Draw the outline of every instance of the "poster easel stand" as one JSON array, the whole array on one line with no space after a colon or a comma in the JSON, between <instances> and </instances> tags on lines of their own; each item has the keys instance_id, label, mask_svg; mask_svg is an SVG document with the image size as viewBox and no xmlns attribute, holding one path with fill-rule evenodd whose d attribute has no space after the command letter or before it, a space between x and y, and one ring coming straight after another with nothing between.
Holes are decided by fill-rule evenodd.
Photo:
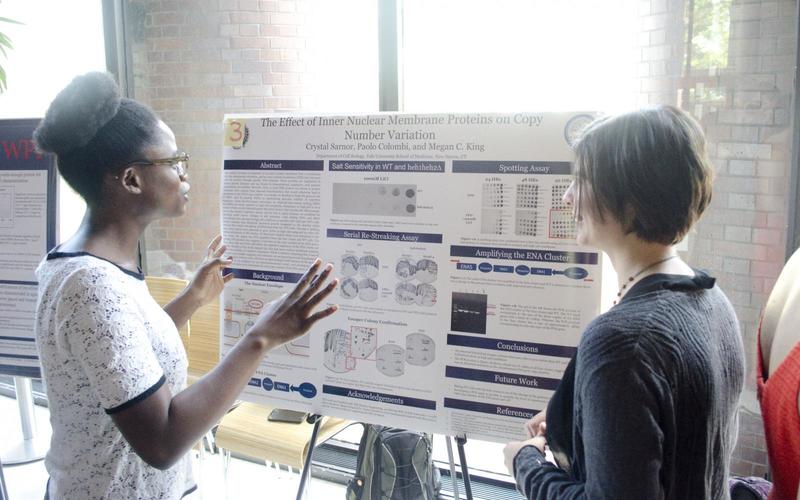
<instances>
[{"instance_id":1,"label":"poster easel stand","mask_svg":"<svg viewBox=\"0 0 800 500\"><path fill-rule=\"evenodd\" d=\"M316 442L319 429L322 419L322 415L313 414L309 414L306 419L309 424L313 424L312 434L308 446L308 450L304 462L303 468L301 472L300 481L296 498L296 500L301 500L306 490L306 485L310 472L312 460L312 457Z\"/></svg>"},{"instance_id":2,"label":"poster easel stand","mask_svg":"<svg viewBox=\"0 0 800 500\"><path fill-rule=\"evenodd\" d=\"M464 446L467 440L465 435L455 437L457 445L463 481L467 500L473 500L471 485L469 474L469 468L466 459Z\"/></svg>"},{"instance_id":3,"label":"poster easel stand","mask_svg":"<svg viewBox=\"0 0 800 500\"><path fill-rule=\"evenodd\" d=\"M23 439L2 451L1 460L6 466L23 464L41 460L44 456L49 446L49 442L36 434L36 426L34 412L31 379L25 377L15 376L14 380L16 396L19 408Z\"/></svg>"},{"instance_id":4,"label":"poster easel stand","mask_svg":"<svg viewBox=\"0 0 800 500\"><path fill-rule=\"evenodd\" d=\"M460 490L458 485L452 446L452 437L446 434L445 439L447 450L449 463L450 475L452 484L453 498L459 500L460 500Z\"/></svg>"}]
</instances>

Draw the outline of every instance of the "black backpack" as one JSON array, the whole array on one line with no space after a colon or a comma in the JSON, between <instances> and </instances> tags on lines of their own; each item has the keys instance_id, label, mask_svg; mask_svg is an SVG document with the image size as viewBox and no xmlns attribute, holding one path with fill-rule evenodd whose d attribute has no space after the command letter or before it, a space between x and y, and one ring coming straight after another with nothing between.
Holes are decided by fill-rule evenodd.
<instances>
[{"instance_id":1,"label":"black backpack","mask_svg":"<svg viewBox=\"0 0 800 500\"><path fill-rule=\"evenodd\" d=\"M347 486L346 500L436 500L440 486L440 475L432 460L432 438L431 434L390 427L364 424L364 431L359 448L356 474Z\"/></svg>"}]
</instances>

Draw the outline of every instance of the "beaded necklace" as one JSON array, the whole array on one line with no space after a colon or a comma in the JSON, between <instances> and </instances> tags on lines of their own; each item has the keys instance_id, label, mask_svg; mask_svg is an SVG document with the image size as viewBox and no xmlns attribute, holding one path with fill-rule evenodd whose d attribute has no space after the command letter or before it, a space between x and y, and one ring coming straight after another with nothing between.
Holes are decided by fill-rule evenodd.
<instances>
[{"instance_id":1,"label":"beaded necklace","mask_svg":"<svg viewBox=\"0 0 800 500\"><path fill-rule=\"evenodd\" d=\"M643 268L633 275L628 277L627 281L622 285L617 294L617 299L613 300L613 305L616 305L621 299L623 293L632 282L639 276L646 271L660 264L678 256L676 255L672 255L648 265Z\"/></svg>"}]
</instances>

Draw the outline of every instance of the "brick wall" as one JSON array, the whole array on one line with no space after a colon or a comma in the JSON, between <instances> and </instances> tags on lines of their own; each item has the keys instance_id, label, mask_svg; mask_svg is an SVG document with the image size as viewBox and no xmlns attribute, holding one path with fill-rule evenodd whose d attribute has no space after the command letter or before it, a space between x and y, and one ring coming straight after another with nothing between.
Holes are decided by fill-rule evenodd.
<instances>
[{"instance_id":1,"label":"brick wall","mask_svg":"<svg viewBox=\"0 0 800 500\"><path fill-rule=\"evenodd\" d=\"M727 182L719 188L728 198L728 209L716 220L725 225L728 236L737 236L740 242L727 237L728 243L716 242L714 251L722 251L723 244L748 245L743 249L734 248L724 262L725 279L740 293L736 304L743 327L750 366L750 384L754 378L756 362L756 331L759 316L784 262L788 222L786 218L789 204L798 201L788 199L788 182L791 159L791 109L793 98L793 71L797 42L797 1L781 2L735 3L731 13L731 55L734 71L721 77L721 85L732 88L732 96L717 116L717 124L723 128L716 153L726 173ZM755 425L749 430L745 420L742 431L740 462L732 464L746 471L749 464L754 474L761 472L766 461L762 428ZM748 275L750 279L749 291L742 283ZM725 127L730 127L730 136L725 136ZM750 231L744 226L751 219Z\"/></svg>"},{"instance_id":2,"label":"brick wall","mask_svg":"<svg viewBox=\"0 0 800 500\"><path fill-rule=\"evenodd\" d=\"M715 184L715 202L709 215L699 226L695 253L702 264L713 268L735 307L741 324L748 365L746 392L738 447L732 465L733 472L741 474L764 475L767 462L762 427L755 396L757 328L760 314L784 262L787 230L788 184L791 154L791 126L790 122L797 35L797 1L755 1L733 0L730 12L729 66L719 71L707 85L716 87L724 97L720 103L708 104L698 101L692 103L709 133L711 152L718 169L718 178Z\"/></svg>"},{"instance_id":3,"label":"brick wall","mask_svg":"<svg viewBox=\"0 0 800 500\"><path fill-rule=\"evenodd\" d=\"M260 0L129 0L126 5L130 35L134 78L133 95L154 108L175 133L179 147L191 152L190 181L193 187L186 217L166 219L150 226L145 236L147 273L185 277L204 257L206 244L219 230L219 210L222 122L224 113L292 111L311 105L307 86L306 57L307 34L304 22L309 3L301 0L264 1Z\"/></svg>"},{"instance_id":4,"label":"brick wall","mask_svg":"<svg viewBox=\"0 0 800 500\"><path fill-rule=\"evenodd\" d=\"M636 102L640 106L663 104L676 104L681 75L683 68L683 56L685 49L684 0L648 0L639 3L639 57L638 66L639 94Z\"/></svg>"},{"instance_id":5,"label":"brick wall","mask_svg":"<svg viewBox=\"0 0 800 500\"><path fill-rule=\"evenodd\" d=\"M767 469L763 430L755 394L756 330L761 311L784 262L787 228L788 188L791 148L791 106L793 95L793 72L796 48L796 1L732 0L730 12L727 65L720 67L689 68L686 63L687 31L684 19L685 1L651 0L640 5L642 27L640 72L640 103L675 103L689 111L699 120L706 132L709 151L717 173L712 204L689 239L686 257L691 264L710 270L733 303L740 321L746 354L747 378L742 408L739 441L731 467L734 474L763 476Z\"/></svg>"}]
</instances>

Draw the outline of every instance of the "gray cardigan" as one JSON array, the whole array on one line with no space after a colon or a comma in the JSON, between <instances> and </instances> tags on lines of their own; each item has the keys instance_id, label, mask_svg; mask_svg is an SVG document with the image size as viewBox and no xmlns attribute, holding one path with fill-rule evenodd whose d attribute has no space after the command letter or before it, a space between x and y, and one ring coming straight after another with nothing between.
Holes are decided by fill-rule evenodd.
<instances>
[{"instance_id":1,"label":"gray cardigan","mask_svg":"<svg viewBox=\"0 0 800 500\"><path fill-rule=\"evenodd\" d=\"M514 462L515 476L520 491L529 499L726 499L729 458L737 437L737 408L743 384L743 349L736 316L727 298L707 275L697 270L694 278L663 274L648 276L634 286L617 306L594 320L584 331L573 365L574 375L566 373L547 410L549 446L564 453L567 462L562 469L544 461L543 455L532 445L521 449Z\"/></svg>"}]
</instances>

